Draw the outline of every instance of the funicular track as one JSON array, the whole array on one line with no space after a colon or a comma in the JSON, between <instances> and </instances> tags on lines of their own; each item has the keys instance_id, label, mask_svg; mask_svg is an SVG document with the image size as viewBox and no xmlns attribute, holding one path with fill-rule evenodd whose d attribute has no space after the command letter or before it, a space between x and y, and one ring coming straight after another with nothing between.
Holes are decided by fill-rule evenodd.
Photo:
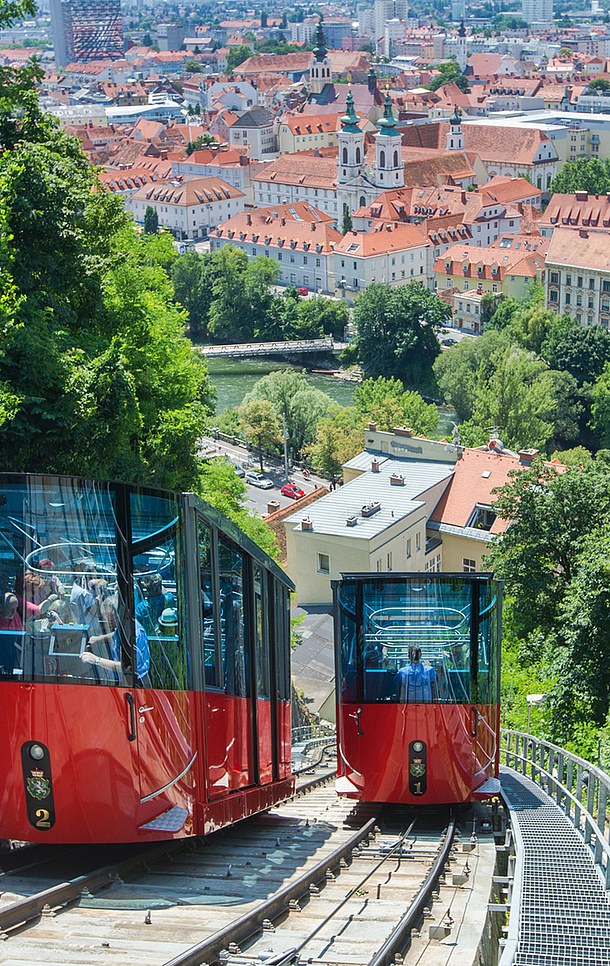
<instances>
[{"instance_id":1,"label":"funicular track","mask_svg":"<svg viewBox=\"0 0 610 966\"><path fill-rule=\"evenodd\" d=\"M392 961L396 951L407 946L412 928L419 923L450 857L454 824L441 821L438 832L427 829L419 838L411 815L407 825L383 824L380 810L337 799L325 774L301 787L299 797L269 812L202 840L161 844L114 863L10 902L6 893L0 898L0 927L5 943L0 949L0 962L43 962L81 964L114 963L183 966L200 963L259 961L261 942L267 955L277 948L287 962L298 959L295 947L300 945L307 956L310 941L328 945L328 932L339 931L349 946L348 928L361 929L367 906L376 906L366 931L378 917L381 899L386 907L365 960L381 966ZM33 888L36 880L16 879L13 887ZM329 962L343 961L331 941Z\"/></svg>"}]
</instances>

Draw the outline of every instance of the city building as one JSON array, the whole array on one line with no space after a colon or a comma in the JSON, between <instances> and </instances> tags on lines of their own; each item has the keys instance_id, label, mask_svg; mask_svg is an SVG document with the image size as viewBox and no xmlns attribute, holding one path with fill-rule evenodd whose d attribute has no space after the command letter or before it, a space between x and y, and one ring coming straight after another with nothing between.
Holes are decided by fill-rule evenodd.
<instances>
[{"instance_id":1,"label":"city building","mask_svg":"<svg viewBox=\"0 0 610 966\"><path fill-rule=\"evenodd\" d=\"M432 248L430 243L420 232L416 226L410 224L380 223L368 233L347 232L334 249L335 285L342 298L350 302L371 283L388 283L394 288L412 281L418 281L429 287L432 277Z\"/></svg>"},{"instance_id":2,"label":"city building","mask_svg":"<svg viewBox=\"0 0 610 966\"><path fill-rule=\"evenodd\" d=\"M253 160L257 160L265 156L277 153L277 145L273 118L269 111L262 107L254 107L233 120L229 127L229 142L231 146L246 147L250 148L250 156Z\"/></svg>"},{"instance_id":3,"label":"city building","mask_svg":"<svg viewBox=\"0 0 610 966\"><path fill-rule=\"evenodd\" d=\"M492 538L506 529L508 523L494 514L495 488L509 482L509 472L529 467L538 451L526 449L517 454L501 449L495 439L480 449L466 449L457 442L433 441L414 436L409 428L396 427L392 433L377 431L375 422L365 432L364 451L344 465L344 486L302 509L298 509L285 520L287 571L296 584L297 603L306 605L327 604L332 600L330 581L339 578L342 572L475 572L488 569L485 559Z\"/></svg>"},{"instance_id":4,"label":"city building","mask_svg":"<svg viewBox=\"0 0 610 966\"><path fill-rule=\"evenodd\" d=\"M50 5L54 51L56 67L61 68L72 62L86 62L100 59L122 57L124 49L123 26L121 14L120 0L51 0Z\"/></svg>"},{"instance_id":5,"label":"city building","mask_svg":"<svg viewBox=\"0 0 610 966\"><path fill-rule=\"evenodd\" d=\"M554 194L536 226L543 237L551 238L557 228L584 229L589 232L597 231L602 232L607 236L610 232L610 195L602 195L590 194L584 191L580 191L570 194Z\"/></svg>"},{"instance_id":6,"label":"city building","mask_svg":"<svg viewBox=\"0 0 610 966\"><path fill-rule=\"evenodd\" d=\"M333 250L343 237L336 229L336 223L333 217L303 202L290 205L282 205L241 212L218 226L210 237L210 248L213 252L228 244L245 251L250 259L261 255L275 260L281 270L281 283L327 294L335 292Z\"/></svg>"},{"instance_id":7,"label":"city building","mask_svg":"<svg viewBox=\"0 0 610 966\"><path fill-rule=\"evenodd\" d=\"M464 245L461 243L453 245L435 261L436 286L438 293L452 291L466 292L473 289L483 293L489 292L500 293L522 299L526 297L530 284L535 280L544 281L545 258L542 253L489 247L481 248Z\"/></svg>"},{"instance_id":8,"label":"city building","mask_svg":"<svg viewBox=\"0 0 610 966\"><path fill-rule=\"evenodd\" d=\"M547 306L559 314L568 313L579 323L590 325L597 322L607 329L610 321L610 247L608 233L580 228L556 227L553 233L546 259L546 296Z\"/></svg>"},{"instance_id":9,"label":"city building","mask_svg":"<svg viewBox=\"0 0 610 966\"><path fill-rule=\"evenodd\" d=\"M137 191L129 198L124 200L126 209L132 212L136 222L143 224L147 207L152 207L157 213L159 226L167 227L179 240L205 238L212 228L230 218L233 214L243 210L245 198L243 193L219 178L201 178L178 183L148 184Z\"/></svg>"}]
</instances>

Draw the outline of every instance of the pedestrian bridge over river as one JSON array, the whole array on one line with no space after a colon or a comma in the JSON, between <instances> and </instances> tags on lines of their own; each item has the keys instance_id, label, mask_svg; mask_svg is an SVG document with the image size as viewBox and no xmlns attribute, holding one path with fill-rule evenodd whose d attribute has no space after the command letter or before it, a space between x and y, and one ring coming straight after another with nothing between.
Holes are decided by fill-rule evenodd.
<instances>
[{"instance_id":1,"label":"pedestrian bridge over river","mask_svg":"<svg viewBox=\"0 0 610 966\"><path fill-rule=\"evenodd\" d=\"M334 341L330 336L322 339L268 342L199 346L201 353L208 357L233 357L306 354L321 352L332 353L339 356L348 343Z\"/></svg>"}]
</instances>

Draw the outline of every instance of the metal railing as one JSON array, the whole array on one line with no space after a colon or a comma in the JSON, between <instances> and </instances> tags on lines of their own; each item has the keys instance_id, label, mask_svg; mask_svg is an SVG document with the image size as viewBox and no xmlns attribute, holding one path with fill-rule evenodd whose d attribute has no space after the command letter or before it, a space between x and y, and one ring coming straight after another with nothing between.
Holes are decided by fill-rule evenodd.
<instances>
[{"instance_id":1,"label":"metal railing","mask_svg":"<svg viewBox=\"0 0 610 966\"><path fill-rule=\"evenodd\" d=\"M308 743L320 739L332 738L335 737L335 730L329 723L315 723L315 724L293 728L291 734L291 741L292 745L303 743Z\"/></svg>"},{"instance_id":2,"label":"metal railing","mask_svg":"<svg viewBox=\"0 0 610 966\"><path fill-rule=\"evenodd\" d=\"M563 811L583 837L584 841L591 849L594 861L601 873L606 890L610 890L610 824L608 810L610 795L610 776L591 763L549 742L531 735L503 729L501 735L500 754L506 765L515 769L541 786Z\"/></svg>"}]
</instances>

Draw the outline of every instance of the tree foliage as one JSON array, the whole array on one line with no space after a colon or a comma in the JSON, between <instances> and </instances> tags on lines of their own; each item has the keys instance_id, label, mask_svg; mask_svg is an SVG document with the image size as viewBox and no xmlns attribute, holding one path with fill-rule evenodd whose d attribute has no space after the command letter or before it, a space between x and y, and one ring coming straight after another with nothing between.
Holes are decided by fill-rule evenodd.
<instances>
[{"instance_id":1,"label":"tree foliage","mask_svg":"<svg viewBox=\"0 0 610 966\"><path fill-rule=\"evenodd\" d=\"M411 282L406 285L394 288L387 284L372 283L356 299L353 316L357 332L357 349L360 361L368 375L399 378L407 386L422 386L430 381L433 363L440 351L436 332L449 318L450 310L440 298L419 282Z\"/></svg>"},{"instance_id":2,"label":"tree foliage","mask_svg":"<svg viewBox=\"0 0 610 966\"><path fill-rule=\"evenodd\" d=\"M272 372L257 382L250 393L245 397L244 404L254 401L265 400L271 405L279 420L285 416L288 447L296 456L301 454L315 438L317 425L320 419L325 416L332 404L332 400L324 393L309 386L304 373L289 369Z\"/></svg>"},{"instance_id":3,"label":"tree foliage","mask_svg":"<svg viewBox=\"0 0 610 966\"><path fill-rule=\"evenodd\" d=\"M561 170L552 180L550 188L552 193L571 194L577 191L586 191L592 194L606 194L610 189L610 159L603 160L599 158L586 159L582 158L575 161L569 161L564 164Z\"/></svg>"},{"instance_id":4,"label":"tree foliage","mask_svg":"<svg viewBox=\"0 0 610 966\"><path fill-rule=\"evenodd\" d=\"M148 234L156 234L158 230L158 214L155 208L149 205L146 208L144 218L144 232Z\"/></svg>"},{"instance_id":5,"label":"tree foliage","mask_svg":"<svg viewBox=\"0 0 610 966\"><path fill-rule=\"evenodd\" d=\"M281 425L273 406L269 400L260 397L255 399L245 400L239 408L240 423L246 439L255 443L258 449L260 468L263 472L263 448L275 448L280 444L282 437Z\"/></svg>"}]
</instances>

